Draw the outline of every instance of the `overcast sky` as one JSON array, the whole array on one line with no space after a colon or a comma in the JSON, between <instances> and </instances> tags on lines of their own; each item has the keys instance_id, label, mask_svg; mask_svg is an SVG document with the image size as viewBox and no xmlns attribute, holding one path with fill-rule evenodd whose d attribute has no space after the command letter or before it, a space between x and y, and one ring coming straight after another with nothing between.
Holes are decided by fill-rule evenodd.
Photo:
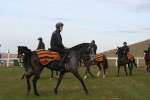
<instances>
[{"instance_id":1,"label":"overcast sky","mask_svg":"<svg viewBox=\"0 0 150 100\"><path fill-rule=\"evenodd\" d=\"M77 44L84 42L90 42L91 40L95 40L98 46L98 50L99 52L110 49L115 48L122 45L122 42L126 41L130 44L145 40L150 38L150 0L0 0L0 42L1 46L0 51L3 52L7 51L8 49L12 52L16 52L18 45L22 45L27 46L33 50L35 50L38 44L37 38L42 36L47 48L48 48L52 32L55 30L55 24L60 21L64 23L64 29L62 33L61 33L63 38L63 42L66 47L71 47Z\"/></svg>"}]
</instances>

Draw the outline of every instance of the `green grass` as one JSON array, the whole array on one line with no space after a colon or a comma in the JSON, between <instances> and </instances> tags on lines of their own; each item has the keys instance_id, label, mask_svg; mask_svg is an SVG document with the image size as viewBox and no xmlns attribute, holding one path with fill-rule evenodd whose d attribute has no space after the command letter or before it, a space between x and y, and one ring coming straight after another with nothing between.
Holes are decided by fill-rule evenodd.
<instances>
[{"instance_id":1,"label":"green grass","mask_svg":"<svg viewBox=\"0 0 150 100\"><path fill-rule=\"evenodd\" d=\"M56 79L50 80L49 79L50 73L51 72L46 69L44 70L38 83L38 90L40 94L40 97L34 96L33 93L33 89L28 97L26 94L26 85L25 80L20 80L20 78L23 72L23 68L8 68L0 67L0 100L150 100L150 74L146 73L144 68L143 70L143 68L134 69L134 75L132 76L125 77L124 72L125 71L121 70L120 75L120 77L116 77L116 71L117 71L115 67L109 68L108 72L107 73L107 77L103 80L102 77L98 78L92 78L88 77L90 78L84 81L88 89L90 94L86 96L78 80L71 74L67 73L64 78L59 88L58 95L55 95L53 91L57 81ZM81 75L83 76L84 70L82 67L80 70ZM92 68L92 72L95 73L96 71L96 67Z\"/></svg>"}]
</instances>

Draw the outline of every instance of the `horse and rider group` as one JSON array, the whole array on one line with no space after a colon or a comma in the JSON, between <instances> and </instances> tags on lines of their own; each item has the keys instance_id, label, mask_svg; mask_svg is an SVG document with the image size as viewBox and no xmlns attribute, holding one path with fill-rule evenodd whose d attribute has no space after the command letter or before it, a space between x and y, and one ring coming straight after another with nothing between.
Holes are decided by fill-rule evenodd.
<instances>
[{"instance_id":1,"label":"horse and rider group","mask_svg":"<svg viewBox=\"0 0 150 100\"><path fill-rule=\"evenodd\" d=\"M30 81L31 77L33 77L32 80L34 92L35 95L39 96L39 94L37 90L37 81L39 80L41 72L45 67L49 69L53 72L54 71L58 72L59 77L58 78L56 86L53 93L57 94L58 92L58 88L62 80L64 75L68 72L72 73L80 82L81 83L86 94L88 94L88 90L81 76L80 75L78 70L81 64L86 67L84 79L85 78L86 80L87 76L87 72L88 73L93 77L95 76L91 73L90 68L93 65L97 65L98 69L99 69L97 75L98 77L100 74L101 69L103 69L103 78L105 78L106 70L108 67L108 61L106 56L102 53L98 53L96 54L97 49L97 45L96 45L94 40L93 40L89 43L82 43L75 46L71 48L67 48L63 45L62 40L61 32L62 32L64 24L62 22L56 23L56 29L52 34L50 44L51 49L45 50L45 45L43 42L42 37L38 38L39 42L37 49L34 51L32 51L25 46L18 46L18 58L23 60L22 61L23 67L25 68L25 72L23 75L22 80L25 76L26 80L27 86L27 94L28 96L31 90L31 86ZM120 66L124 66L124 68L126 75L128 75L126 67L127 64L129 69L129 74L132 75L132 73L133 65L137 66L135 60L135 59L132 53L130 53L129 47L128 47L126 42L124 42L122 47L118 47L116 53L118 57L118 75L119 77ZM147 67L147 71L150 72L150 47L145 52L145 60Z\"/></svg>"}]
</instances>

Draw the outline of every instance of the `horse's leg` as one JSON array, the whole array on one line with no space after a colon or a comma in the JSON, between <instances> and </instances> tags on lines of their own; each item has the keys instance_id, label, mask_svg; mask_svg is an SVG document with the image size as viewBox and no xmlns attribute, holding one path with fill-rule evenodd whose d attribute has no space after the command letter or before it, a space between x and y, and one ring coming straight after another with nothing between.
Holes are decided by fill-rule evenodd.
<instances>
[{"instance_id":1,"label":"horse's leg","mask_svg":"<svg viewBox=\"0 0 150 100\"><path fill-rule=\"evenodd\" d=\"M131 74L129 75L133 75L132 74L134 63L132 62L130 67L131 69Z\"/></svg>"},{"instance_id":2,"label":"horse's leg","mask_svg":"<svg viewBox=\"0 0 150 100\"><path fill-rule=\"evenodd\" d=\"M132 75L132 71L133 63L131 60L128 64L129 71L129 75Z\"/></svg>"},{"instance_id":3,"label":"horse's leg","mask_svg":"<svg viewBox=\"0 0 150 100\"><path fill-rule=\"evenodd\" d=\"M117 76L119 77L120 65L118 65L118 72Z\"/></svg>"},{"instance_id":4,"label":"horse's leg","mask_svg":"<svg viewBox=\"0 0 150 100\"><path fill-rule=\"evenodd\" d=\"M54 78L53 74L53 70L51 68L51 74L50 79L53 79Z\"/></svg>"},{"instance_id":5,"label":"horse's leg","mask_svg":"<svg viewBox=\"0 0 150 100\"><path fill-rule=\"evenodd\" d=\"M21 78L22 81L26 75L25 73L24 73Z\"/></svg>"},{"instance_id":6,"label":"horse's leg","mask_svg":"<svg viewBox=\"0 0 150 100\"><path fill-rule=\"evenodd\" d=\"M90 64L87 68L87 71L91 77L93 77L95 76L91 73L90 68L91 67Z\"/></svg>"},{"instance_id":7,"label":"horse's leg","mask_svg":"<svg viewBox=\"0 0 150 100\"><path fill-rule=\"evenodd\" d=\"M102 64L103 70L103 80L106 76L106 74L105 63Z\"/></svg>"},{"instance_id":8,"label":"horse's leg","mask_svg":"<svg viewBox=\"0 0 150 100\"><path fill-rule=\"evenodd\" d=\"M36 75L35 73L32 81L33 82L34 94L38 96L39 96L39 93L37 91L37 81L39 80L41 72L42 72L43 68L42 68L36 72Z\"/></svg>"},{"instance_id":9,"label":"horse's leg","mask_svg":"<svg viewBox=\"0 0 150 100\"><path fill-rule=\"evenodd\" d=\"M55 71L56 75L56 78L59 78L59 72L57 71Z\"/></svg>"},{"instance_id":10,"label":"horse's leg","mask_svg":"<svg viewBox=\"0 0 150 100\"><path fill-rule=\"evenodd\" d=\"M88 94L88 91L85 85L83 80L79 74L78 71L73 71L75 72L72 72L75 77L80 81L83 87L86 94Z\"/></svg>"},{"instance_id":11,"label":"horse's leg","mask_svg":"<svg viewBox=\"0 0 150 100\"><path fill-rule=\"evenodd\" d=\"M29 95L31 88L30 79L33 74L29 74L31 75L25 75L27 84L27 95Z\"/></svg>"},{"instance_id":12,"label":"horse's leg","mask_svg":"<svg viewBox=\"0 0 150 100\"><path fill-rule=\"evenodd\" d=\"M97 77L100 77L101 69L100 63L97 63L98 70L97 75Z\"/></svg>"},{"instance_id":13,"label":"horse's leg","mask_svg":"<svg viewBox=\"0 0 150 100\"><path fill-rule=\"evenodd\" d=\"M86 66L85 75L84 74L84 79L87 79L88 78L87 74L89 73L90 76L93 77L95 76L91 73L90 69L91 65L89 64L84 65Z\"/></svg>"},{"instance_id":14,"label":"horse's leg","mask_svg":"<svg viewBox=\"0 0 150 100\"><path fill-rule=\"evenodd\" d=\"M58 92L58 88L60 84L65 73L64 72L60 72L59 77L57 81L57 84L54 90L54 93L57 94Z\"/></svg>"},{"instance_id":15,"label":"horse's leg","mask_svg":"<svg viewBox=\"0 0 150 100\"><path fill-rule=\"evenodd\" d=\"M146 63L146 72L148 72L148 65Z\"/></svg>"},{"instance_id":16,"label":"horse's leg","mask_svg":"<svg viewBox=\"0 0 150 100\"><path fill-rule=\"evenodd\" d=\"M126 65L124 65L124 69L126 76L128 75L126 67Z\"/></svg>"},{"instance_id":17,"label":"horse's leg","mask_svg":"<svg viewBox=\"0 0 150 100\"><path fill-rule=\"evenodd\" d=\"M88 73L87 69L87 65L85 71L84 79L87 79L88 77L87 73Z\"/></svg>"},{"instance_id":18,"label":"horse's leg","mask_svg":"<svg viewBox=\"0 0 150 100\"><path fill-rule=\"evenodd\" d=\"M33 79L32 82L33 82L34 94L38 96L39 96L39 93L37 91L37 82L40 77L40 75L38 74L36 74Z\"/></svg>"},{"instance_id":19,"label":"horse's leg","mask_svg":"<svg viewBox=\"0 0 150 100\"><path fill-rule=\"evenodd\" d=\"M137 68L137 64L135 60L136 59L133 59L133 63L136 68Z\"/></svg>"},{"instance_id":20,"label":"horse's leg","mask_svg":"<svg viewBox=\"0 0 150 100\"><path fill-rule=\"evenodd\" d=\"M149 66L150 65L146 64L146 71L149 72Z\"/></svg>"},{"instance_id":21,"label":"horse's leg","mask_svg":"<svg viewBox=\"0 0 150 100\"><path fill-rule=\"evenodd\" d=\"M150 72L150 64L146 64L146 71L149 72Z\"/></svg>"}]
</instances>

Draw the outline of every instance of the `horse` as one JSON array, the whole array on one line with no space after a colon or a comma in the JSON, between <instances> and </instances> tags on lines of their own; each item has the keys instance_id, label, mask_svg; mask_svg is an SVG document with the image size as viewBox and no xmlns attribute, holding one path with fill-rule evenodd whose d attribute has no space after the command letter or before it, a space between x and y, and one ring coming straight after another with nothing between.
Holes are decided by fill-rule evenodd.
<instances>
[{"instance_id":1,"label":"horse","mask_svg":"<svg viewBox=\"0 0 150 100\"><path fill-rule=\"evenodd\" d=\"M130 52L128 52L127 54L128 62L129 60L128 65L129 66L131 66L133 68L134 65L136 69L137 67L137 63L136 63L134 55Z\"/></svg>"},{"instance_id":2,"label":"horse","mask_svg":"<svg viewBox=\"0 0 150 100\"><path fill-rule=\"evenodd\" d=\"M145 53L144 58L146 66L146 71L149 72L150 72L150 51L149 50L145 50L144 53Z\"/></svg>"},{"instance_id":3,"label":"horse","mask_svg":"<svg viewBox=\"0 0 150 100\"><path fill-rule=\"evenodd\" d=\"M88 75L87 77L88 72L90 76L93 77L95 76L91 73L90 68L92 65L96 65L98 68L97 77L100 77L100 73L103 68L103 78L105 78L106 74L106 70L108 69L108 65L107 56L106 58L105 54L101 53L97 53L96 56L95 60L92 62L87 60L89 59L85 58L83 59L83 63L86 68L85 72L84 79L87 79Z\"/></svg>"},{"instance_id":4,"label":"horse","mask_svg":"<svg viewBox=\"0 0 150 100\"><path fill-rule=\"evenodd\" d=\"M127 64L129 69L129 74L132 75L132 72L133 66L130 66L129 61L127 55L124 55L128 53L124 53L123 49L122 51L122 47L118 47L117 50L116 55L117 53L118 58L117 63L118 61L118 72L117 76L119 76L120 67L123 66L124 67L125 75L127 76L128 75L126 67Z\"/></svg>"},{"instance_id":5,"label":"horse","mask_svg":"<svg viewBox=\"0 0 150 100\"><path fill-rule=\"evenodd\" d=\"M55 88L54 89L54 93L57 94L58 94L58 88L62 80L65 73L70 72L79 80L82 85L83 88L85 92L85 94L88 94L88 90L83 80L78 71L79 63L79 62L84 55L89 56L90 60L90 61L94 60L95 56L94 48L93 48L95 44L91 43L84 43L77 45L67 50L67 51L64 56L59 60L51 62L46 65L42 65L40 62L40 60L36 52L37 51L32 51L26 47L23 47L19 46L18 49L18 55L20 55L24 54L24 58L23 61L25 69L25 70L27 73L25 74L27 86L27 94L28 96L31 90L30 80L32 76L33 77L32 82L33 83L34 95L40 96L37 90L37 81L39 80L40 76L41 73L44 68L45 67L46 67L53 70L59 71L59 78L57 79L57 83Z\"/></svg>"}]
</instances>

